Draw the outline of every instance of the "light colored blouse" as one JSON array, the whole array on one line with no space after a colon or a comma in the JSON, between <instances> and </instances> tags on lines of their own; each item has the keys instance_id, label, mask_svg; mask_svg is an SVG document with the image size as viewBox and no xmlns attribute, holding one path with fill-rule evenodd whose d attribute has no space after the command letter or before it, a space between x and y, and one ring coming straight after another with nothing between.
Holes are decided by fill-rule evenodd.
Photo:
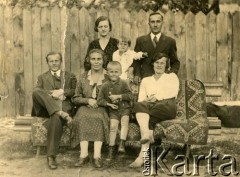
<instances>
[{"instance_id":1,"label":"light colored blouse","mask_svg":"<svg viewBox=\"0 0 240 177\"><path fill-rule=\"evenodd\" d=\"M179 80L176 74L174 73L164 73L157 81L154 77L154 76L145 77L141 82L138 100L138 102L142 102L143 101L147 98L154 95L157 99L158 100L168 99L170 98L177 97L179 89Z\"/></svg>"}]
</instances>

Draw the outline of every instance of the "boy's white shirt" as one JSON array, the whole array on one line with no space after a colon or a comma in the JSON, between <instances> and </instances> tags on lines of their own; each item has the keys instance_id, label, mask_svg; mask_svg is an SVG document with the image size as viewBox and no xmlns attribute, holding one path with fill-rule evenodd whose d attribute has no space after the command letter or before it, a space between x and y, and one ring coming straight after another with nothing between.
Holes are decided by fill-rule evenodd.
<instances>
[{"instance_id":1,"label":"boy's white shirt","mask_svg":"<svg viewBox=\"0 0 240 177\"><path fill-rule=\"evenodd\" d=\"M127 78L127 72L130 66L132 65L133 61L133 60L137 60L141 58L142 58L143 52L136 52L132 50L128 49L126 52L121 55L119 54L119 50L115 51L113 54L113 61L117 61L120 62L120 63L122 67L122 76L121 74L120 78L126 80Z\"/></svg>"}]
</instances>

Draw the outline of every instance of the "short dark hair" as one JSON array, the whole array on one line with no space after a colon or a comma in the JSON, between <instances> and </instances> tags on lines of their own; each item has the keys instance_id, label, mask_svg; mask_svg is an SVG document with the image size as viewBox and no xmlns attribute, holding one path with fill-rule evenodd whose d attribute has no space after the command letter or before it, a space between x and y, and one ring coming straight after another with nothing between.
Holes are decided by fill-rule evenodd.
<instances>
[{"instance_id":1,"label":"short dark hair","mask_svg":"<svg viewBox=\"0 0 240 177\"><path fill-rule=\"evenodd\" d=\"M122 66L120 62L116 61L110 61L107 66L107 69L108 71L110 67L111 68L113 66L119 66L121 71L122 71Z\"/></svg>"},{"instance_id":2,"label":"short dark hair","mask_svg":"<svg viewBox=\"0 0 240 177\"><path fill-rule=\"evenodd\" d=\"M105 54L103 50L99 49L93 49L91 50L90 50L86 58L85 63L89 69L91 69L90 58L91 54L94 53L98 53L102 55L103 61L103 67L105 67L107 63L108 59L107 61L107 56Z\"/></svg>"},{"instance_id":3,"label":"short dark hair","mask_svg":"<svg viewBox=\"0 0 240 177\"><path fill-rule=\"evenodd\" d=\"M46 61L48 64L48 57L52 55L59 55L61 63L62 61L62 54L59 52L52 51L48 53L46 57Z\"/></svg>"},{"instance_id":4,"label":"short dark hair","mask_svg":"<svg viewBox=\"0 0 240 177\"><path fill-rule=\"evenodd\" d=\"M98 26L101 21L108 21L109 25L110 31L112 30L112 25L110 19L106 16L100 16L95 22L95 27L94 28L95 32L98 32Z\"/></svg>"},{"instance_id":5,"label":"short dark hair","mask_svg":"<svg viewBox=\"0 0 240 177\"><path fill-rule=\"evenodd\" d=\"M117 44L119 44L119 42L127 42L129 47L130 45L131 47L131 40L128 38L124 36L121 37L117 39Z\"/></svg>"},{"instance_id":6,"label":"short dark hair","mask_svg":"<svg viewBox=\"0 0 240 177\"><path fill-rule=\"evenodd\" d=\"M153 63L158 60L163 58L163 57L167 58L165 70L167 70L169 67L169 56L167 54L158 52L158 53L155 54L152 59L152 63Z\"/></svg>"},{"instance_id":7,"label":"short dark hair","mask_svg":"<svg viewBox=\"0 0 240 177\"><path fill-rule=\"evenodd\" d=\"M150 22L150 17L154 15L160 15L162 18L163 21L163 14L162 14L159 12L153 12L149 14L149 20Z\"/></svg>"}]
</instances>

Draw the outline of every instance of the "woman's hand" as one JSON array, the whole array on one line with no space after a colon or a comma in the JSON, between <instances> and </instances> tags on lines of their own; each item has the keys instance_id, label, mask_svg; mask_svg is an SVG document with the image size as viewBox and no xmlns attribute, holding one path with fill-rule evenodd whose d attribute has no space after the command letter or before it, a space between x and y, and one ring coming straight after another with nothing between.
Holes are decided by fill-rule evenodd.
<instances>
[{"instance_id":1,"label":"woman's hand","mask_svg":"<svg viewBox=\"0 0 240 177\"><path fill-rule=\"evenodd\" d=\"M143 101L152 102L156 102L157 101L157 97L156 99L155 94L149 96Z\"/></svg>"},{"instance_id":2,"label":"woman's hand","mask_svg":"<svg viewBox=\"0 0 240 177\"><path fill-rule=\"evenodd\" d=\"M93 108L97 108L98 107L97 102L97 100L93 99L89 99L88 102L89 106Z\"/></svg>"}]
</instances>

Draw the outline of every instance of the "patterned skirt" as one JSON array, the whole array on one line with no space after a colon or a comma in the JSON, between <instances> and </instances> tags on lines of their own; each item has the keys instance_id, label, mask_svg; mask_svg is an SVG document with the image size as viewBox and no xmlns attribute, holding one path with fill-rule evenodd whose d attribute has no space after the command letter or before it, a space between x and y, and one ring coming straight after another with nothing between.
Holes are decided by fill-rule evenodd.
<instances>
[{"instance_id":1,"label":"patterned skirt","mask_svg":"<svg viewBox=\"0 0 240 177\"><path fill-rule=\"evenodd\" d=\"M74 117L72 130L71 141L71 145L72 147L76 147L80 142L81 141L101 141L107 143L109 142L109 118L105 108L101 107L95 108L97 109L90 108L86 106L81 106Z\"/></svg>"}]
</instances>

